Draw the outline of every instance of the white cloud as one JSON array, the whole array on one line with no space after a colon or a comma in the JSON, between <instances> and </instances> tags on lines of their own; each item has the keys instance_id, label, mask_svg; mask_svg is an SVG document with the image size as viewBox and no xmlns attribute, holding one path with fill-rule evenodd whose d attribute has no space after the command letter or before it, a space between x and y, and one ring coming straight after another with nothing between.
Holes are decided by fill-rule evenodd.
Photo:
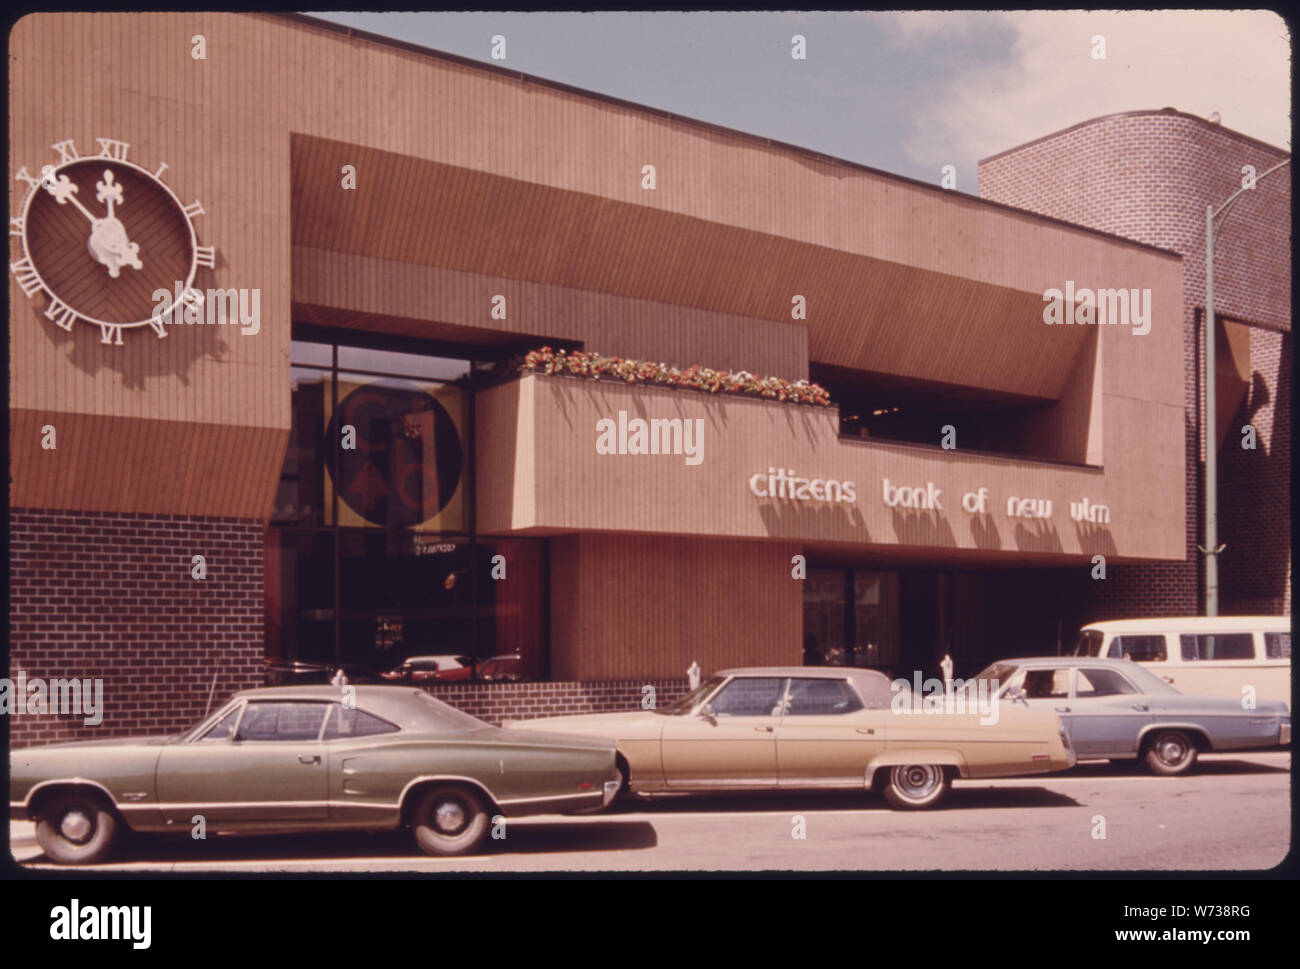
<instances>
[{"instance_id":1,"label":"white cloud","mask_svg":"<svg viewBox=\"0 0 1300 969\"><path fill-rule=\"evenodd\" d=\"M1016 40L1003 56L970 66L969 50L963 52L963 68L935 82L925 103L916 107L903 147L911 160L931 167L945 160L963 165L1099 115L1170 106L1205 118L1218 111L1223 126L1290 150L1290 40L1285 21L1270 11L1201 11L1101 12L1064 11L997 13L981 15L1015 30ZM944 14L900 15L892 33L899 47L907 49L920 41L939 58L945 45L969 34L969 16L956 17L946 26ZM1093 36L1105 36L1106 60L1093 60Z\"/></svg>"}]
</instances>

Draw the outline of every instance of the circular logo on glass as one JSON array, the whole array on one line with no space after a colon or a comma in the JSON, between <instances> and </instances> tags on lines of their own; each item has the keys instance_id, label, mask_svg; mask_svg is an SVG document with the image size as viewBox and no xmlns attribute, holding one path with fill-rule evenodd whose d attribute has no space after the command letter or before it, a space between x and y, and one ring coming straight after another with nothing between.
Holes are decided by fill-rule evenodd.
<instances>
[{"instance_id":1,"label":"circular logo on glass","mask_svg":"<svg viewBox=\"0 0 1300 969\"><path fill-rule=\"evenodd\" d=\"M392 527L413 527L442 512L457 490L465 459L457 427L444 405L428 392L419 389L373 384L352 389L341 401L326 433L337 448L338 468L334 476L340 499L358 515L373 524Z\"/></svg>"}]
</instances>

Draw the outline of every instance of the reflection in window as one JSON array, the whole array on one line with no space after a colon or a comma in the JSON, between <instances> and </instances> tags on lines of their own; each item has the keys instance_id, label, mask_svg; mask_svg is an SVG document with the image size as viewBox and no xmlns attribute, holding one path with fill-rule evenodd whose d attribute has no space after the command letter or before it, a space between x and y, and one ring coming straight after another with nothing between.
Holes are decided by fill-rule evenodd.
<instances>
[{"instance_id":1,"label":"reflection in window","mask_svg":"<svg viewBox=\"0 0 1300 969\"><path fill-rule=\"evenodd\" d=\"M1241 660L1253 659L1255 655L1254 638L1252 633L1229 633L1225 634L1184 634L1180 636L1181 656L1184 661Z\"/></svg>"},{"instance_id":2,"label":"reflection in window","mask_svg":"<svg viewBox=\"0 0 1300 969\"><path fill-rule=\"evenodd\" d=\"M740 677L731 681L711 701L716 716L779 716L785 682L783 678Z\"/></svg>"}]
</instances>

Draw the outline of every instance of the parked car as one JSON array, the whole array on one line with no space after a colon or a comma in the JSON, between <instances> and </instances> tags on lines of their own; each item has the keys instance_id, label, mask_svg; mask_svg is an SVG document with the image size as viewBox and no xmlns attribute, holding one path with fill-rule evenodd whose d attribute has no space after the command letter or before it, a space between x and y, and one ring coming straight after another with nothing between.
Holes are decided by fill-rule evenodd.
<instances>
[{"instance_id":1,"label":"parked car","mask_svg":"<svg viewBox=\"0 0 1300 969\"><path fill-rule=\"evenodd\" d=\"M389 682L419 685L434 682L447 682L468 681L473 678L475 662L470 656L445 654L409 657L397 667L382 674L383 679Z\"/></svg>"},{"instance_id":2,"label":"parked car","mask_svg":"<svg viewBox=\"0 0 1300 969\"><path fill-rule=\"evenodd\" d=\"M1089 657L1012 658L988 666L975 680L997 681L1003 700L1023 700L1028 707L1057 713L1065 725L1078 758L1115 760L1141 758L1153 773L1167 776L1185 774L1193 768L1199 752L1267 749L1290 743L1291 719L1285 702L1260 700L1254 709L1245 709L1241 700L1228 697L1182 694L1149 670L1131 661Z\"/></svg>"},{"instance_id":3,"label":"parked car","mask_svg":"<svg viewBox=\"0 0 1300 969\"><path fill-rule=\"evenodd\" d=\"M1106 621L1089 624L1080 631L1074 655L1131 660L1149 669L1184 694L1227 695L1239 700L1248 686L1257 700L1291 701L1291 619L1285 616L1235 616L1231 617L1193 617Z\"/></svg>"},{"instance_id":4,"label":"parked car","mask_svg":"<svg viewBox=\"0 0 1300 969\"><path fill-rule=\"evenodd\" d=\"M477 679L486 682L515 682L522 679L523 671L522 657L517 653L494 656L480 663L477 669Z\"/></svg>"},{"instance_id":5,"label":"parked car","mask_svg":"<svg viewBox=\"0 0 1300 969\"><path fill-rule=\"evenodd\" d=\"M901 714L894 711L891 681L878 671L849 667L774 667L725 670L710 678L670 706L654 710L507 721L507 725L530 730L603 735L617 738L623 790L635 793L779 789L879 789L897 809L928 808L940 803L954 777L988 777L1041 773L1070 768L1076 761L1057 715L1004 705L996 723L982 723L978 713Z\"/></svg>"},{"instance_id":6,"label":"parked car","mask_svg":"<svg viewBox=\"0 0 1300 969\"><path fill-rule=\"evenodd\" d=\"M495 728L411 687L361 685L344 702L339 686L302 686L242 691L194 727L174 736L57 744L10 751L10 818L35 821L37 840L50 860L60 864L95 864L107 858L123 828L144 832L189 830L195 815L203 815L209 830L236 833L410 828L420 849L437 856L474 852L487 836L491 817L570 812L607 805L620 786L613 740Z\"/></svg>"}]
</instances>

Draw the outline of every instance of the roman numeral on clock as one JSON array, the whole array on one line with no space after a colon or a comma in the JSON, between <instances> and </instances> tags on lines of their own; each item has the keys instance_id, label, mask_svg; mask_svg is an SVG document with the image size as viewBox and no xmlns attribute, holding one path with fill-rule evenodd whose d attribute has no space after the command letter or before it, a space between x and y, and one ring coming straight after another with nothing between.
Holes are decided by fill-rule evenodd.
<instances>
[{"instance_id":1,"label":"roman numeral on clock","mask_svg":"<svg viewBox=\"0 0 1300 969\"><path fill-rule=\"evenodd\" d=\"M199 215L205 214L204 210L200 201L197 200L184 208L185 214L191 219Z\"/></svg>"},{"instance_id":2,"label":"roman numeral on clock","mask_svg":"<svg viewBox=\"0 0 1300 969\"><path fill-rule=\"evenodd\" d=\"M76 312L56 298L51 297L49 305L43 315L52 320L59 326L65 330L70 331L78 316Z\"/></svg>"},{"instance_id":3,"label":"roman numeral on clock","mask_svg":"<svg viewBox=\"0 0 1300 969\"><path fill-rule=\"evenodd\" d=\"M118 140L102 138L96 138L102 148L99 157L111 158L120 161L126 161L129 144Z\"/></svg>"},{"instance_id":4,"label":"roman numeral on clock","mask_svg":"<svg viewBox=\"0 0 1300 969\"><path fill-rule=\"evenodd\" d=\"M122 336L123 327L120 325L101 323L101 344L123 345Z\"/></svg>"},{"instance_id":5,"label":"roman numeral on clock","mask_svg":"<svg viewBox=\"0 0 1300 969\"><path fill-rule=\"evenodd\" d=\"M160 339L167 337L164 321L156 315L149 322L150 327L152 328Z\"/></svg>"},{"instance_id":6,"label":"roman numeral on clock","mask_svg":"<svg viewBox=\"0 0 1300 969\"><path fill-rule=\"evenodd\" d=\"M34 293L42 288L42 281L30 260L25 258L10 263L10 267L15 276L20 287L26 296L30 298Z\"/></svg>"},{"instance_id":7,"label":"roman numeral on clock","mask_svg":"<svg viewBox=\"0 0 1300 969\"><path fill-rule=\"evenodd\" d=\"M79 159L73 140L69 139L50 146L61 155L59 163L62 164Z\"/></svg>"},{"instance_id":8,"label":"roman numeral on clock","mask_svg":"<svg viewBox=\"0 0 1300 969\"><path fill-rule=\"evenodd\" d=\"M204 297L203 293L193 288L186 288L182 293L181 298L181 302L196 309L202 307L204 302Z\"/></svg>"},{"instance_id":9,"label":"roman numeral on clock","mask_svg":"<svg viewBox=\"0 0 1300 969\"><path fill-rule=\"evenodd\" d=\"M197 265L207 268L215 268L216 247L208 246L196 246L195 253L195 260Z\"/></svg>"},{"instance_id":10,"label":"roman numeral on clock","mask_svg":"<svg viewBox=\"0 0 1300 969\"><path fill-rule=\"evenodd\" d=\"M22 217L10 218L10 236L21 236L25 226L25 219Z\"/></svg>"}]
</instances>

